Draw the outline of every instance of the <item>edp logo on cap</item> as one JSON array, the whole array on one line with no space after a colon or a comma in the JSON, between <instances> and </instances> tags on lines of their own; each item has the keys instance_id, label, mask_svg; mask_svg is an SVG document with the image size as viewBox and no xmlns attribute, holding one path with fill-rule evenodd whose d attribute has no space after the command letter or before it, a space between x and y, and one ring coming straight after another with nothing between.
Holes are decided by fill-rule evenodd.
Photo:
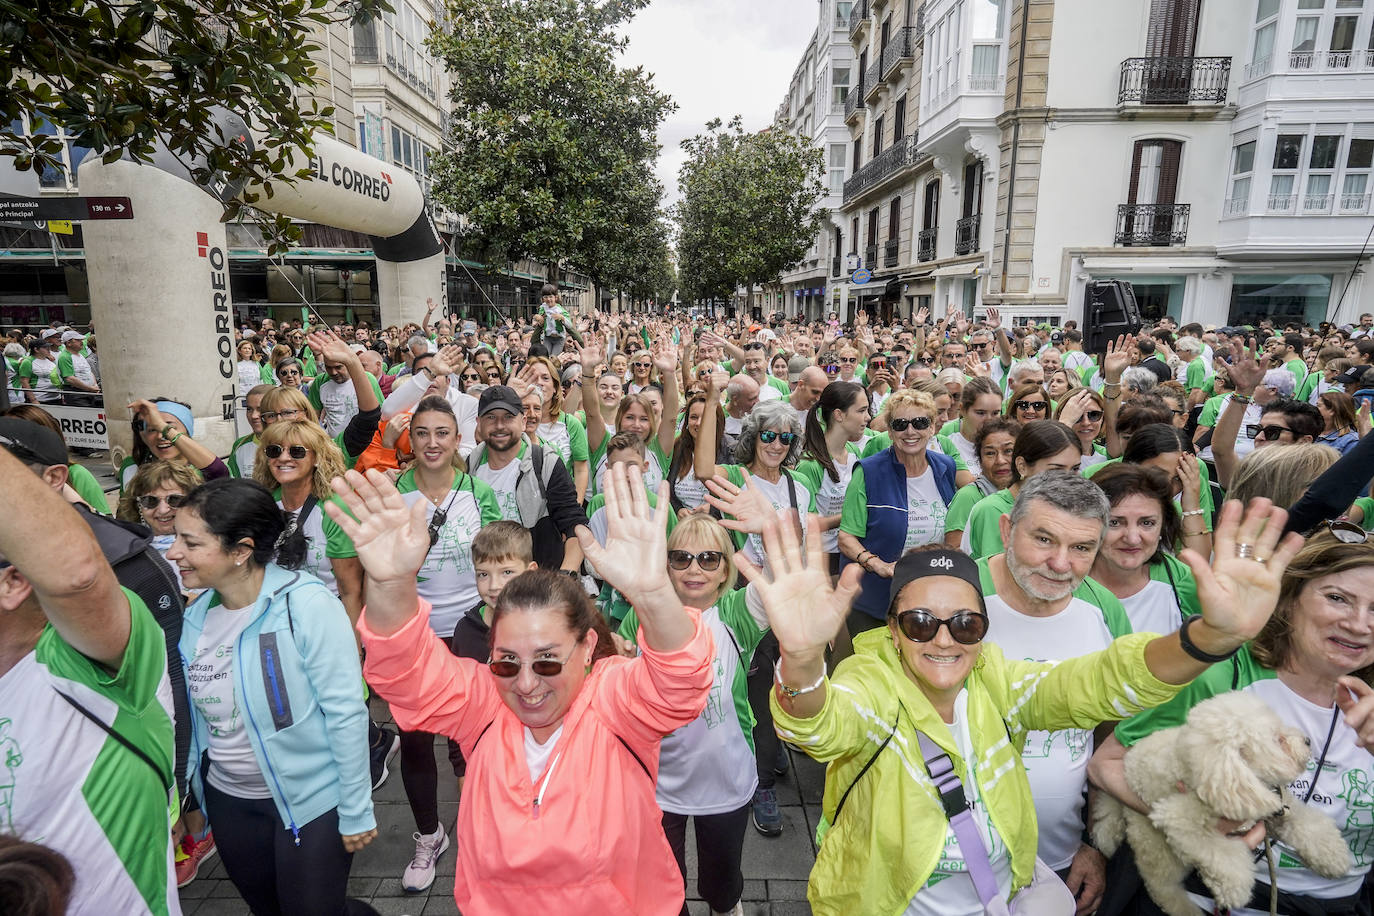
<instances>
[{"instance_id":1,"label":"edp logo on cap","mask_svg":"<svg viewBox=\"0 0 1374 916\"><path fill-rule=\"evenodd\" d=\"M939 557L931 560L930 564L932 568L953 569L954 564L950 558L946 557Z\"/></svg>"}]
</instances>

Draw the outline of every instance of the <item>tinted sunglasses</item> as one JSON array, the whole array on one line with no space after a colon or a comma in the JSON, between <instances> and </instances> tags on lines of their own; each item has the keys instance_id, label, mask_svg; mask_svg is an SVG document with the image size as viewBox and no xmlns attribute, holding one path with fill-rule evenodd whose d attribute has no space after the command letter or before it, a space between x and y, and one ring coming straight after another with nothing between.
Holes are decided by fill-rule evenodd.
<instances>
[{"instance_id":1,"label":"tinted sunglasses","mask_svg":"<svg viewBox=\"0 0 1374 916\"><path fill-rule=\"evenodd\" d=\"M652 367L652 363L642 362L634 362L631 367L636 368L647 369Z\"/></svg>"},{"instance_id":2,"label":"tinted sunglasses","mask_svg":"<svg viewBox=\"0 0 1374 916\"><path fill-rule=\"evenodd\" d=\"M990 622L984 613L973 611L962 611L947 619L938 618L925 609L914 609L901 612L896 617L899 629L908 638L917 642L928 642L934 639L942 626L948 627L951 637L961 645L974 645L984 639Z\"/></svg>"},{"instance_id":3,"label":"tinted sunglasses","mask_svg":"<svg viewBox=\"0 0 1374 916\"><path fill-rule=\"evenodd\" d=\"M542 677L553 677L561 673L567 661L540 658L528 663L532 673ZM516 677L525 663L520 661L503 660L490 660L487 664L489 668L496 677L507 679Z\"/></svg>"},{"instance_id":4,"label":"tinted sunglasses","mask_svg":"<svg viewBox=\"0 0 1374 916\"><path fill-rule=\"evenodd\" d=\"M481 376L475 373L464 373L460 376L460 380L464 381L475 382L481 380Z\"/></svg>"},{"instance_id":5,"label":"tinted sunglasses","mask_svg":"<svg viewBox=\"0 0 1374 916\"><path fill-rule=\"evenodd\" d=\"M829 375L837 374L840 368L838 364L827 364L823 367L826 374Z\"/></svg>"},{"instance_id":6,"label":"tinted sunglasses","mask_svg":"<svg viewBox=\"0 0 1374 916\"><path fill-rule=\"evenodd\" d=\"M1313 532L1325 528L1339 541L1346 544L1358 544L1365 543L1369 537L1369 532L1365 531L1361 526L1346 520L1328 520L1320 523Z\"/></svg>"},{"instance_id":7,"label":"tinted sunglasses","mask_svg":"<svg viewBox=\"0 0 1374 916\"><path fill-rule=\"evenodd\" d=\"M771 444L776 441L780 440L784 445L790 446L797 438L797 434L790 432L779 432L771 430L765 430L758 433L758 438L766 444Z\"/></svg>"},{"instance_id":8,"label":"tinted sunglasses","mask_svg":"<svg viewBox=\"0 0 1374 916\"><path fill-rule=\"evenodd\" d=\"M1090 410L1084 412L1084 418L1090 422L1095 423L1100 422L1103 418L1105 412L1098 410Z\"/></svg>"},{"instance_id":9,"label":"tinted sunglasses","mask_svg":"<svg viewBox=\"0 0 1374 916\"><path fill-rule=\"evenodd\" d=\"M1014 402L1013 406L1016 410L1041 412L1047 410L1048 406L1047 402L1042 400L1036 401L1022 399Z\"/></svg>"},{"instance_id":10,"label":"tinted sunglasses","mask_svg":"<svg viewBox=\"0 0 1374 916\"><path fill-rule=\"evenodd\" d=\"M163 497L149 494L138 497L136 501L138 506L145 511L154 511L160 503L165 501L168 507L175 510L180 508L185 502L187 496L180 494L173 494Z\"/></svg>"},{"instance_id":11,"label":"tinted sunglasses","mask_svg":"<svg viewBox=\"0 0 1374 916\"><path fill-rule=\"evenodd\" d=\"M857 358L849 358L842 357L838 360L842 364L848 365L849 364L857 364L858 361Z\"/></svg>"},{"instance_id":12,"label":"tinted sunglasses","mask_svg":"<svg viewBox=\"0 0 1374 916\"><path fill-rule=\"evenodd\" d=\"M930 365L934 363L934 358L927 356L921 356L916 359L916 363L917 362L924 365Z\"/></svg>"},{"instance_id":13,"label":"tinted sunglasses","mask_svg":"<svg viewBox=\"0 0 1374 916\"><path fill-rule=\"evenodd\" d=\"M1247 432L1251 438L1257 438L1262 434L1266 441L1278 441L1284 432L1292 432L1291 428L1275 425L1268 425L1262 426L1255 424L1251 424L1247 426Z\"/></svg>"},{"instance_id":14,"label":"tinted sunglasses","mask_svg":"<svg viewBox=\"0 0 1374 916\"><path fill-rule=\"evenodd\" d=\"M299 377L303 374L299 369L284 368L278 371L278 377Z\"/></svg>"},{"instance_id":15,"label":"tinted sunglasses","mask_svg":"<svg viewBox=\"0 0 1374 916\"><path fill-rule=\"evenodd\" d=\"M931 418L924 416L920 416L913 418L900 418L889 420L889 429L894 432L902 432L906 430L910 427L919 431L923 431L929 429L931 425Z\"/></svg>"},{"instance_id":16,"label":"tinted sunglasses","mask_svg":"<svg viewBox=\"0 0 1374 916\"><path fill-rule=\"evenodd\" d=\"M670 568L680 571L688 569L694 559L702 571L713 571L719 568L724 556L720 551L709 550L696 554L681 550L669 550L667 555Z\"/></svg>"},{"instance_id":17,"label":"tinted sunglasses","mask_svg":"<svg viewBox=\"0 0 1374 916\"><path fill-rule=\"evenodd\" d=\"M285 447L281 445L274 444L266 446L263 450L268 459L278 459L285 451L290 458L298 461L305 459L312 449L299 445L292 445Z\"/></svg>"}]
</instances>

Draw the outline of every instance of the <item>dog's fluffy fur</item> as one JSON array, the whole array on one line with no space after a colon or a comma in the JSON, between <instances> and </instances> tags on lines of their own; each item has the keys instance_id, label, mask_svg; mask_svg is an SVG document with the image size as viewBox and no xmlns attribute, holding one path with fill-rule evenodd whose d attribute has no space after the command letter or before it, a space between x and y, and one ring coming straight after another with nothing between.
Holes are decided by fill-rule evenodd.
<instances>
[{"instance_id":1,"label":"dog's fluffy fur","mask_svg":"<svg viewBox=\"0 0 1374 916\"><path fill-rule=\"evenodd\" d=\"M1344 875L1352 865L1349 850L1333 821L1295 799L1287 786L1305 771L1310 755L1309 741L1301 731L1285 725L1267 705L1251 694L1233 691L1195 705L1183 725L1155 732L1137 743L1124 756L1127 783L1151 809L1148 818L1101 792L1094 801L1093 836L1097 848L1110 857L1124 838L1129 842L1146 888L1153 900L1170 916L1196 916L1197 910L1182 887L1184 879L1194 868L1220 907L1242 907L1250 900L1254 883L1253 854L1240 837L1223 837L1216 829L1217 820L1230 819L1250 825L1264 820L1269 835L1296 853L1315 873L1332 878Z\"/></svg>"}]
</instances>

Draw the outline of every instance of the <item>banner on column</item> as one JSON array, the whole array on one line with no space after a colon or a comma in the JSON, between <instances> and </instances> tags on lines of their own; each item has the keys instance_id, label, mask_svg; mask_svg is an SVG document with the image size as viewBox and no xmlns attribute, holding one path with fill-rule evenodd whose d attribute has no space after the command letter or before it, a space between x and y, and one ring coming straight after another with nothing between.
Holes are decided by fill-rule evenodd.
<instances>
[{"instance_id":1,"label":"banner on column","mask_svg":"<svg viewBox=\"0 0 1374 916\"><path fill-rule=\"evenodd\" d=\"M43 409L57 419L62 429L64 439L67 447L107 450L109 447L105 408L72 407L53 404L42 404Z\"/></svg>"}]
</instances>

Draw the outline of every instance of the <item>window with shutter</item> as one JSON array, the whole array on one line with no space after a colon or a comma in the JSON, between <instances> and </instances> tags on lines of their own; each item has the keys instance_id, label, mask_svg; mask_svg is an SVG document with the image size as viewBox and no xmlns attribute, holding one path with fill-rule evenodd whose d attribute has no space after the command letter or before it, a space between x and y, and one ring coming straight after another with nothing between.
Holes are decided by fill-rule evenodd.
<instances>
[{"instance_id":1,"label":"window with shutter","mask_svg":"<svg viewBox=\"0 0 1374 916\"><path fill-rule=\"evenodd\" d=\"M888 231L887 237L889 241L894 241L898 240L900 232L901 208L901 197L892 198L889 208Z\"/></svg>"}]
</instances>

